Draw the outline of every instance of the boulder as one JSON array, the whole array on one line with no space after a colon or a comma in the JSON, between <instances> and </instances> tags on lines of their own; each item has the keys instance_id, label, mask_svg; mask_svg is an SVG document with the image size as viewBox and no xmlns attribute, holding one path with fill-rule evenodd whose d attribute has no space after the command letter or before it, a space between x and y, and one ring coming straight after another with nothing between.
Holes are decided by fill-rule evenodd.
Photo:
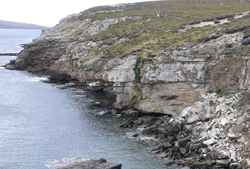
<instances>
[{"instance_id":1,"label":"boulder","mask_svg":"<svg viewBox=\"0 0 250 169\"><path fill-rule=\"evenodd\" d=\"M134 138L138 136L138 133L134 132L127 132L126 135L127 138Z\"/></svg>"},{"instance_id":2,"label":"boulder","mask_svg":"<svg viewBox=\"0 0 250 169\"><path fill-rule=\"evenodd\" d=\"M163 149L166 149L172 147L172 144L168 142L165 142L161 145Z\"/></svg>"},{"instance_id":3,"label":"boulder","mask_svg":"<svg viewBox=\"0 0 250 169\"><path fill-rule=\"evenodd\" d=\"M220 166L221 167L228 167L229 163L229 161L227 160L216 160L216 165Z\"/></svg>"},{"instance_id":4,"label":"boulder","mask_svg":"<svg viewBox=\"0 0 250 169\"><path fill-rule=\"evenodd\" d=\"M58 164L54 164L53 167L53 168L58 169L90 169L120 169L122 168L122 164L108 163L106 159L102 158L98 160L92 159L80 159L72 160L62 165L63 164L56 165Z\"/></svg>"},{"instance_id":5,"label":"boulder","mask_svg":"<svg viewBox=\"0 0 250 169\"><path fill-rule=\"evenodd\" d=\"M249 119L249 115L245 113L246 114L244 114L238 118L237 123L241 124L247 122Z\"/></svg>"},{"instance_id":6,"label":"boulder","mask_svg":"<svg viewBox=\"0 0 250 169\"><path fill-rule=\"evenodd\" d=\"M146 128L141 131L143 133L141 134L149 135L147 134L152 134L156 131L157 127L157 125L153 125L151 126Z\"/></svg>"},{"instance_id":7,"label":"boulder","mask_svg":"<svg viewBox=\"0 0 250 169\"><path fill-rule=\"evenodd\" d=\"M130 118L126 120L119 126L124 128L131 127L132 127L134 121L133 118Z\"/></svg>"},{"instance_id":8,"label":"boulder","mask_svg":"<svg viewBox=\"0 0 250 169\"><path fill-rule=\"evenodd\" d=\"M203 141L203 145L208 146L206 147L211 146L217 142L215 139L209 139L205 141Z\"/></svg>"},{"instance_id":9,"label":"boulder","mask_svg":"<svg viewBox=\"0 0 250 169\"><path fill-rule=\"evenodd\" d=\"M184 139L179 139L178 141L178 145L182 147L185 147L188 142L191 142L191 139L189 138L182 138Z\"/></svg>"}]
</instances>

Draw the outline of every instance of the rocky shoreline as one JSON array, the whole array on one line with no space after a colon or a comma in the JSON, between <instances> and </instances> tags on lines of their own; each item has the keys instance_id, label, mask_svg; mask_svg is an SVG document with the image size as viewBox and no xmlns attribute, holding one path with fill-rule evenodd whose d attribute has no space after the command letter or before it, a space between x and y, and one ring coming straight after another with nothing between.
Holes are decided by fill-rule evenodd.
<instances>
[{"instance_id":1,"label":"rocky shoreline","mask_svg":"<svg viewBox=\"0 0 250 169\"><path fill-rule=\"evenodd\" d=\"M24 46L24 50L19 53L16 60L5 66L8 69L26 70L30 72L50 75L50 83L65 83L73 81L82 85L87 89L112 95L114 111L109 111L105 113L119 114L128 118L120 127L131 128L134 132L127 133L127 137L136 137L140 135L148 135L158 140L158 146L152 148L152 152L168 166L175 164L188 168L250 168L250 160L248 148L250 135L249 124L250 111L249 102L250 95L249 91L250 83L250 35L249 12L243 11L247 5L241 2L227 2L242 13L232 14L232 10L228 11L227 4L219 2L188 2L184 1L179 2L171 1L149 2L134 4L127 4L109 7L97 7L63 19L53 28L43 31L42 35L31 43ZM222 7L219 14L213 9L218 6ZM173 12L161 11L163 6ZM201 13L208 10L212 13ZM181 15L182 10L188 12ZM186 3L192 3L191 7Z\"/></svg>"},{"instance_id":2,"label":"rocky shoreline","mask_svg":"<svg viewBox=\"0 0 250 169\"><path fill-rule=\"evenodd\" d=\"M158 146L153 147L151 151L157 158L161 159L164 165L169 166L176 164L181 167L200 168L200 169L213 168L228 168L232 169L241 168L249 168L250 166L248 147L249 147L249 130L250 110L250 106L244 107L241 102L246 103L250 97L250 93L239 93L232 95L227 95L221 96L215 93L202 95L201 101L195 103L194 105L183 110L180 116L176 117L161 116L161 117L150 116L140 117L134 110L127 113L124 112L124 116L132 116L121 125L121 127L132 127L134 132L127 133L127 137L134 138L140 135L146 135L154 138L158 140Z\"/></svg>"}]
</instances>

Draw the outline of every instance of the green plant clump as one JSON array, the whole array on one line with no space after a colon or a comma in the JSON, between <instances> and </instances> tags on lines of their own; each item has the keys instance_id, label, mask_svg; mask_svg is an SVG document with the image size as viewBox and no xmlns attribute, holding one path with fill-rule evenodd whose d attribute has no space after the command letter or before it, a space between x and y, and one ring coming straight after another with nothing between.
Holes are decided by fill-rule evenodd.
<instances>
[{"instance_id":1,"label":"green plant clump","mask_svg":"<svg viewBox=\"0 0 250 169\"><path fill-rule=\"evenodd\" d=\"M240 1L231 1L227 0L223 1L223 6L220 1L210 0L197 1L181 0L170 1L159 1L130 4L126 4L122 6L109 6L93 8L85 11L79 16L77 18L73 17L70 22L75 22L80 20L90 19L92 23L98 20L104 20L108 18L118 18L120 22L110 25L106 30L94 35L85 37L84 41L102 42L105 46L98 51L100 54L107 58L126 55L133 51L140 50L145 50L145 56L151 56L151 54L163 49L170 49L187 46L188 45L195 45L199 39L202 39L210 36L214 34L224 32L229 29L234 29L249 25L249 17L238 19L232 19L229 24L224 24L215 26L209 26L182 31L178 29L183 25L195 21L209 19L229 14L234 14L249 11L250 4L249 0L243 3ZM120 39L126 39L120 43L115 42ZM171 59L166 61L166 63L173 63ZM77 33L78 37L81 33L80 29Z\"/></svg>"}]
</instances>

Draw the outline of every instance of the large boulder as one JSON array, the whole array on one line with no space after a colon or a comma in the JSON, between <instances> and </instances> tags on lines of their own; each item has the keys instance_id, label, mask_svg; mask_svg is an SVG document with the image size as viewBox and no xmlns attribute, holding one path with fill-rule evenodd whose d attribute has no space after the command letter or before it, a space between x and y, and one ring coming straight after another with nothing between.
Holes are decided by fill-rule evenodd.
<instances>
[{"instance_id":1,"label":"large boulder","mask_svg":"<svg viewBox=\"0 0 250 169\"><path fill-rule=\"evenodd\" d=\"M122 164L108 163L106 159L102 158L98 160L92 159L85 159L79 158L81 159L71 160L66 161L68 162L63 161L61 162L57 162L56 164L46 165L50 168L59 169L120 169L122 168Z\"/></svg>"}]
</instances>

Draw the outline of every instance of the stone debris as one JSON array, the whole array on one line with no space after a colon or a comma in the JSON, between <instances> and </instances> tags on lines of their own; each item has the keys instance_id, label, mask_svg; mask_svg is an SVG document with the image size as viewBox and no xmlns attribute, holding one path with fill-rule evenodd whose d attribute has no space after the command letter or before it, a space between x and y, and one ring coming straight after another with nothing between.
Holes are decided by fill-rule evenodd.
<instances>
[{"instance_id":1,"label":"stone debris","mask_svg":"<svg viewBox=\"0 0 250 169\"><path fill-rule=\"evenodd\" d=\"M250 138L249 125L247 122L249 119L249 108L241 106L241 102L250 97L250 93L240 93L221 96L215 93L202 95L200 101L195 103L194 105L183 110L180 116L174 117L162 116L164 117L152 117L148 116L144 117L139 117L131 123L131 128L137 129L142 128L136 131L138 135L148 135L158 139L158 145L157 145L151 149L152 153L158 154L158 157L162 160L164 165L169 166L178 164L180 166L194 168L199 168L203 169L208 168L246 168L249 164L249 153L248 148L250 144L247 140ZM130 135L135 135L135 133L131 133Z\"/></svg>"}]
</instances>

